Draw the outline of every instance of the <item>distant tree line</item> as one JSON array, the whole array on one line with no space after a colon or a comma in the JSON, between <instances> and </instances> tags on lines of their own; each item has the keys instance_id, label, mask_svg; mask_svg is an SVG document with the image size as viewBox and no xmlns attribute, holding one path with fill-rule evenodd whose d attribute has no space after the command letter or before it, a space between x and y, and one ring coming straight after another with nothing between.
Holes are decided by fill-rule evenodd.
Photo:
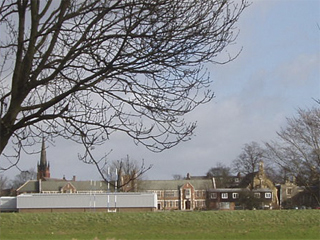
<instances>
[{"instance_id":1,"label":"distant tree line","mask_svg":"<svg viewBox=\"0 0 320 240\"><path fill-rule=\"evenodd\" d=\"M259 162L263 161L265 166L265 170L269 178L276 183L283 183L287 180L294 180L298 186L302 186L319 201L320 167L320 107L315 107L308 109L298 109L296 117L288 118L286 126L281 128L277 133L277 139L260 144L256 142L246 143L243 148L242 151L232 163L232 167L228 167L224 164L218 163L216 167L211 168L207 173L208 176L228 176L233 172L245 175L254 172L258 170Z\"/></svg>"},{"instance_id":2,"label":"distant tree line","mask_svg":"<svg viewBox=\"0 0 320 240\"><path fill-rule=\"evenodd\" d=\"M0 190L9 189L17 189L27 181L30 180L37 179L37 175L36 171L32 168L28 169L30 170L21 170L19 174L16 175L13 179L9 179L9 178L3 175L0 175Z\"/></svg>"}]
</instances>

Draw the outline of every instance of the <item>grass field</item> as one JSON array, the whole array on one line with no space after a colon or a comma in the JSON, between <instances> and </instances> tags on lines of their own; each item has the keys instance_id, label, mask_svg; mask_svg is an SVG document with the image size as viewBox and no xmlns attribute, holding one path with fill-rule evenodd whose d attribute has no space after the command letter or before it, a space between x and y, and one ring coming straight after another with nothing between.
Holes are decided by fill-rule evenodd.
<instances>
[{"instance_id":1,"label":"grass field","mask_svg":"<svg viewBox=\"0 0 320 240\"><path fill-rule=\"evenodd\" d=\"M0 239L61 239L78 240L82 239L95 240L156 239L320 239L320 210L301 210L275 211L216 211L194 212L164 212L132 213L45 213L39 214L31 213L27 214L11 213L0 213Z\"/></svg>"}]
</instances>

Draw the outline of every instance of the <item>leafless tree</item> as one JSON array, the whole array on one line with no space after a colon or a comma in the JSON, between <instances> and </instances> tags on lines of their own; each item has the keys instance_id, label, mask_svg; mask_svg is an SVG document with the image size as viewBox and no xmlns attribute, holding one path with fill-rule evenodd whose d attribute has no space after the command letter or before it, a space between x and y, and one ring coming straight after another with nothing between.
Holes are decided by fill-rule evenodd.
<instances>
[{"instance_id":1,"label":"leafless tree","mask_svg":"<svg viewBox=\"0 0 320 240\"><path fill-rule=\"evenodd\" d=\"M252 142L245 145L242 152L233 162L233 171L246 175L258 171L259 165L262 160L264 171L270 180L275 183L282 183L284 178L284 173L283 169L279 168L279 166L275 164L268 154L268 150L260 145L260 144L256 142Z\"/></svg>"},{"instance_id":2,"label":"leafless tree","mask_svg":"<svg viewBox=\"0 0 320 240\"><path fill-rule=\"evenodd\" d=\"M293 176L300 186L304 186L312 193L319 203L320 165L320 108L315 107L307 110L299 109L296 117L288 118L286 127L281 129L277 134L278 136L278 141L272 141L266 144L269 150L268 157L284 170L288 177Z\"/></svg>"},{"instance_id":3,"label":"leafless tree","mask_svg":"<svg viewBox=\"0 0 320 240\"><path fill-rule=\"evenodd\" d=\"M260 162L264 160L265 154L265 150L256 142L252 142L250 143L245 145L242 152L233 162L234 170L243 174L247 174L252 173L258 170L259 164Z\"/></svg>"},{"instance_id":4,"label":"leafless tree","mask_svg":"<svg viewBox=\"0 0 320 240\"><path fill-rule=\"evenodd\" d=\"M18 174L15 177L12 181L11 183L11 187L14 189L16 189L23 185L23 184L29 180L33 180L37 178L37 174L35 170L32 167L31 169L24 171L22 171Z\"/></svg>"},{"instance_id":5,"label":"leafless tree","mask_svg":"<svg viewBox=\"0 0 320 240\"><path fill-rule=\"evenodd\" d=\"M87 163L92 161L90 151L95 147L106 143L114 132L123 132L136 142L144 145L152 151L161 151L172 147L182 141L188 140L197 124L184 121L184 115L199 105L211 101L213 94L208 88L211 80L205 66L206 63L226 63L233 60L238 54L222 59L217 57L229 44L234 42L238 33L234 25L247 5L247 1L205 0L200 1L178 0L54 0L2 0L0 4L0 126L0 155L5 158L14 157L15 161L9 160L10 166L1 165L3 170L18 163L21 151L30 152L28 147L41 142L43 136L52 139L62 137L84 145ZM7 147L10 141L14 154Z\"/></svg>"},{"instance_id":6,"label":"leafless tree","mask_svg":"<svg viewBox=\"0 0 320 240\"><path fill-rule=\"evenodd\" d=\"M231 172L231 168L222 163L218 162L215 167L210 168L208 172L207 173L207 177L210 178L215 178L215 182L217 187L221 187L222 188L227 187L230 182Z\"/></svg>"},{"instance_id":7,"label":"leafless tree","mask_svg":"<svg viewBox=\"0 0 320 240\"><path fill-rule=\"evenodd\" d=\"M207 176L210 177L226 176L226 177L231 175L231 171L230 167L229 167L222 163L218 162L215 167L209 168L211 169L207 172Z\"/></svg>"},{"instance_id":8,"label":"leafless tree","mask_svg":"<svg viewBox=\"0 0 320 240\"><path fill-rule=\"evenodd\" d=\"M185 178L180 174L173 174L172 176L173 180L181 180Z\"/></svg>"},{"instance_id":9,"label":"leafless tree","mask_svg":"<svg viewBox=\"0 0 320 240\"><path fill-rule=\"evenodd\" d=\"M105 182L109 182L112 186L116 188L117 191L123 191L127 192L132 191L136 191L138 186L135 186L138 180L142 178L143 174L152 168L152 165L146 166L143 159L140 165L137 160L130 159L129 155L127 155L126 158L121 158L123 159L113 161L109 164L104 166L103 169L99 165L98 169L102 169L102 176Z\"/></svg>"},{"instance_id":10,"label":"leafless tree","mask_svg":"<svg viewBox=\"0 0 320 240\"><path fill-rule=\"evenodd\" d=\"M6 189L4 188L8 187L8 178L6 176L2 175L0 175L0 193L1 191L1 190Z\"/></svg>"}]
</instances>

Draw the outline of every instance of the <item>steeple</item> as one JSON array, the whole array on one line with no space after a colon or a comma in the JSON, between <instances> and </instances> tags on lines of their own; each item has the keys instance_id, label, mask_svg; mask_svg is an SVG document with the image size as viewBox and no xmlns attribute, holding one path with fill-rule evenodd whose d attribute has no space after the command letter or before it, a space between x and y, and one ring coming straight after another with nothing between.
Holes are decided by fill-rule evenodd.
<instances>
[{"instance_id":1,"label":"steeple","mask_svg":"<svg viewBox=\"0 0 320 240\"><path fill-rule=\"evenodd\" d=\"M43 180L45 178L50 178L50 166L48 162L47 163L46 151L45 142L43 137L42 144L42 145L40 157L40 161L37 166L38 168L37 177L38 181L39 179Z\"/></svg>"},{"instance_id":2,"label":"steeple","mask_svg":"<svg viewBox=\"0 0 320 240\"><path fill-rule=\"evenodd\" d=\"M42 143L41 153L40 160L40 165L46 165L47 163L46 155L45 142L43 138Z\"/></svg>"}]
</instances>

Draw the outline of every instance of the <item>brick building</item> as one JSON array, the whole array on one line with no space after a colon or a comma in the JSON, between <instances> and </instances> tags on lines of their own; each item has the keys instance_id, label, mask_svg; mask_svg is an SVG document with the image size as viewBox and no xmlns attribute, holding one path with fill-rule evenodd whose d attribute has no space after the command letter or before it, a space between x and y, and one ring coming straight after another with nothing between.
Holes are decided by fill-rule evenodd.
<instances>
[{"instance_id":1,"label":"brick building","mask_svg":"<svg viewBox=\"0 0 320 240\"><path fill-rule=\"evenodd\" d=\"M213 187L212 179L194 179L190 179L176 180L144 180L138 182L138 191L153 193L157 194L158 201L157 208L159 210L187 210L206 209L207 191Z\"/></svg>"},{"instance_id":2,"label":"brick building","mask_svg":"<svg viewBox=\"0 0 320 240\"><path fill-rule=\"evenodd\" d=\"M259 208L268 209L277 208L279 204L277 192L277 189L270 179L268 179L264 171L263 162L260 163L259 171L247 175L243 177L239 174L235 176L225 176L223 180L223 176L216 176L211 178L205 177L191 177L188 173L186 178L182 180L147 180L138 182L138 191L157 193L158 201L157 208L160 210L178 210L225 209L233 210L239 208Z\"/></svg>"}]
</instances>

